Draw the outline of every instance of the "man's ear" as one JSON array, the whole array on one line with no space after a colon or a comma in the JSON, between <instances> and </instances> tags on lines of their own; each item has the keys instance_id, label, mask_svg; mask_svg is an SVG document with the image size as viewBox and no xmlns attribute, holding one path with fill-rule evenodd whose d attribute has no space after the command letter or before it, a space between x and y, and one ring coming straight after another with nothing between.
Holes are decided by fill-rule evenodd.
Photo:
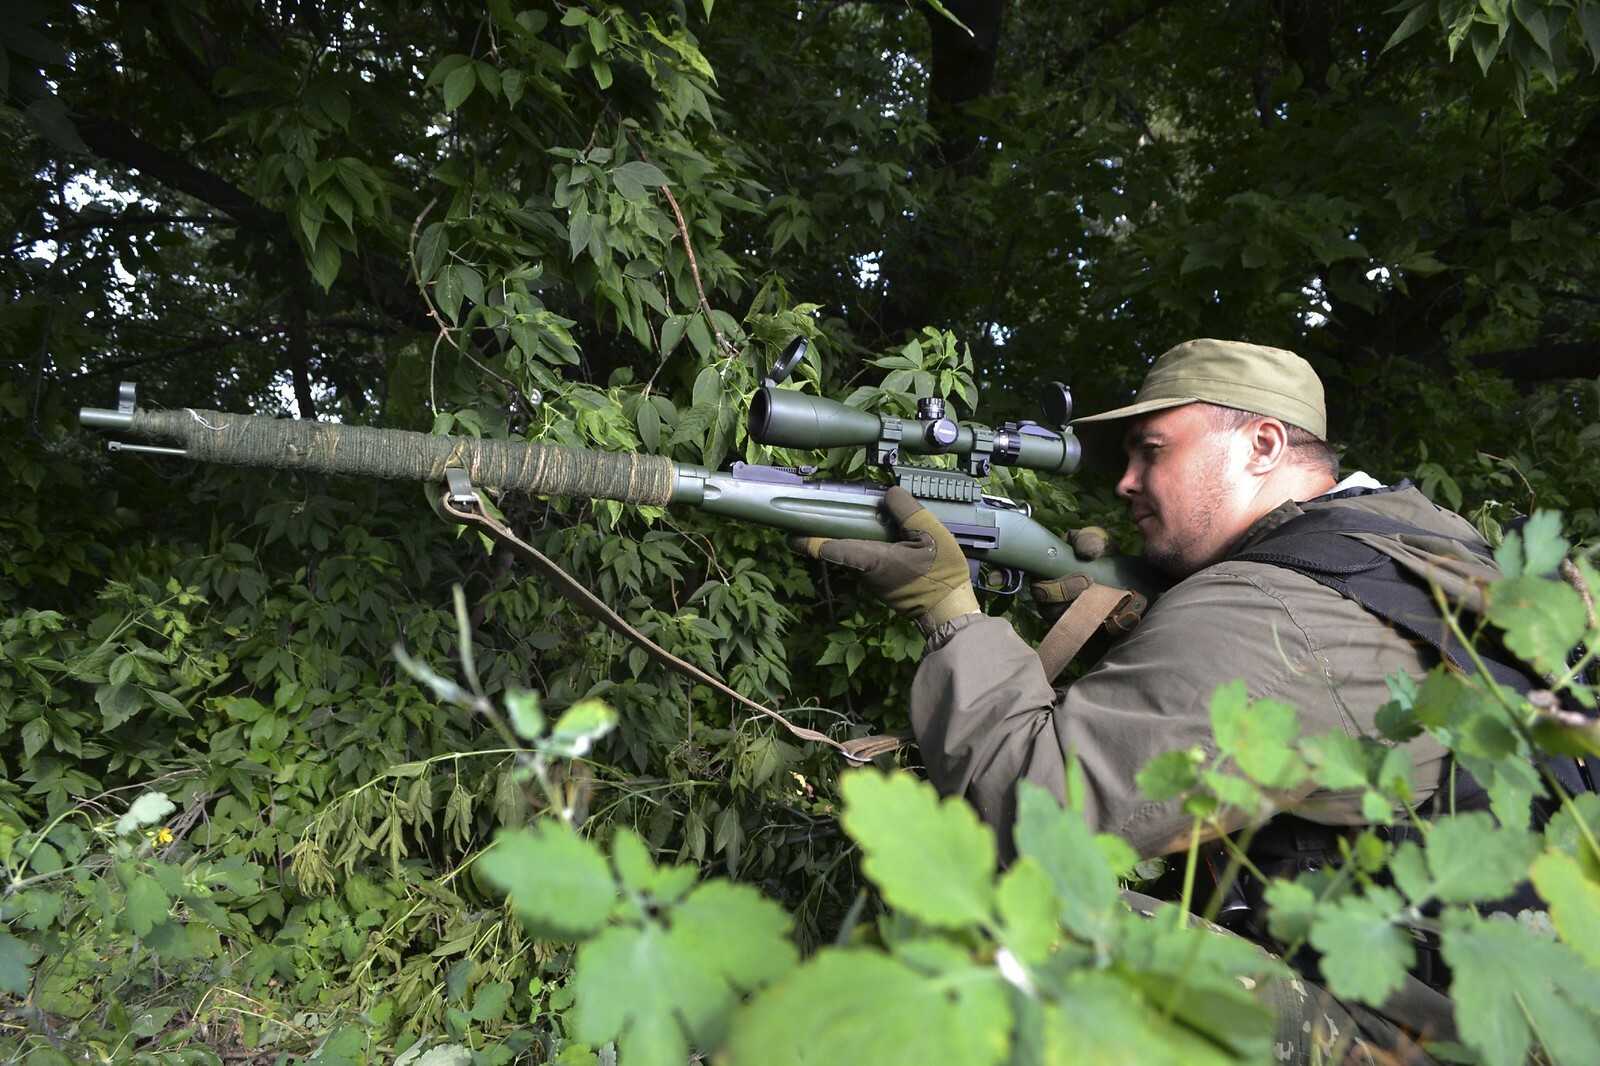
<instances>
[{"instance_id":1,"label":"man's ear","mask_svg":"<svg viewBox=\"0 0 1600 1066\"><path fill-rule=\"evenodd\" d=\"M1245 429L1250 450L1247 460L1247 469L1253 473L1264 474L1271 472L1287 461L1290 452L1287 426L1278 419L1264 416L1251 422Z\"/></svg>"}]
</instances>

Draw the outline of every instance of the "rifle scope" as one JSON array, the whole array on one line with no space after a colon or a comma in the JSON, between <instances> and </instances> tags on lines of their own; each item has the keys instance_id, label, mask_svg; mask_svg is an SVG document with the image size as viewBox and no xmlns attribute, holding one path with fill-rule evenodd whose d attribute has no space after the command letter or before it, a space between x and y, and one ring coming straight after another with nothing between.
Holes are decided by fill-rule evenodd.
<instances>
[{"instance_id":1,"label":"rifle scope","mask_svg":"<svg viewBox=\"0 0 1600 1066\"><path fill-rule=\"evenodd\" d=\"M1013 466L1049 473L1070 473L1080 465L1081 445L1069 428L1071 401L1069 389L1059 382L1051 383L1044 396L1045 415L1060 427L1056 431L1031 421L1007 422L994 429L973 423L959 423L945 416L943 401L934 397L919 399L916 419L876 415L834 400L776 387L802 362L808 342L802 337L792 343L751 400L746 426L752 438L762 444L809 450L866 445L871 464L890 467L900 464L901 453L956 455L970 475L985 476L992 465Z\"/></svg>"}]
</instances>

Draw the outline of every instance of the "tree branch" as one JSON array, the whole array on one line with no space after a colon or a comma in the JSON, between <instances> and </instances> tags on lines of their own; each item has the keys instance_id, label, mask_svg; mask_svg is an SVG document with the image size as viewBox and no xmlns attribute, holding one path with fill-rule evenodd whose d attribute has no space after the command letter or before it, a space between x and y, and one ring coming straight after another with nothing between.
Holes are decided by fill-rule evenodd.
<instances>
[{"instance_id":1,"label":"tree branch","mask_svg":"<svg viewBox=\"0 0 1600 1066\"><path fill-rule=\"evenodd\" d=\"M1481 369L1497 370L1509 381L1524 389L1545 382L1576 379L1593 379L1600 371L1600 342L1549 343L1485 353L1470 357L1471 364Z\"/></svg>"},{"instance_id":2,"label":"tree branch","mask_svg":"<svg viewBox=\"0 0 1600 1066\"><path fill-rule=\"evenodd\" d=\"M102 158L137 170L152 180L207 204L230 217L240 226L265 236L286 240L290 237L285 219L224 179L149 142L124 125L81 111L71 111L69 116L84 144Z\"/></svg>"}]
</instances>

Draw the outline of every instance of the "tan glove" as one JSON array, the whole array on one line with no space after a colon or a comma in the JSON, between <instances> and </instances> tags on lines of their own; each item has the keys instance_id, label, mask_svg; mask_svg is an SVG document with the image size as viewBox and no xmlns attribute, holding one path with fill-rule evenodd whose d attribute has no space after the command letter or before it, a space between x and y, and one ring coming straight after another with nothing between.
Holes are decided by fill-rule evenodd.
<instances>
[{"instance_id":1,"label":"tan glove","mask_svg":"<svg viewBox=\"0 0 1600 1066\"><path fill-rule=\"evenodd\" d=\"M1095 582L1086 574L1074 573L1032 582L1029 589L1045 621L1053 623ZM1102 527L1089 526L1067 533L1065 538L1072 547L1077 558L1086 561L1119 554L1108 532ZM1122 608L1106 619L1104 628L1115 636L1130 631L1137 623L1148 605L1146 598L1136 593L1130 593Z\"/></svg>"},{"instance_id":2,"label":"tan glove","mask_svg":"<svg viewBox=\"0 0 1600 1066\"><path fill-rule=\"evenodd\" d=\"M925 635L954 618L980 610L971 584L970 567L953 535L907 491L895 485L885 493L884 504L903 532L898 540L889 542L797 536L789 542L797 552L859 572L865 590L898 612L914 619Z\"/></svg>"}]
</instances>

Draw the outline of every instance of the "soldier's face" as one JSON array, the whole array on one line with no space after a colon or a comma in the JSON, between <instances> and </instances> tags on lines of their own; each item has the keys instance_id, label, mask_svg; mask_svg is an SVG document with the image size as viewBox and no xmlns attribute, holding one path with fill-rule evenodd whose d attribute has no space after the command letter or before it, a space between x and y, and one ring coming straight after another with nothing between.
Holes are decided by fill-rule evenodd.
<instances>
[{"instance_id":1,"label":"soldier's face","mask_svg":"<svg viewBox=\"0 0 1600 1066\"><path fill-rule=\"evenodd\" d=\"M1191 404L1133 419L1124 438L1129 463L1116 491L1129 501L1131 515L1145 540L1144 555L1172 576L1185 577L1223 558L1248 526L1249 479L1242 476L1250 449L1242 431L1216 428L1207 407Z\"/></svg>"}]
</instances>

